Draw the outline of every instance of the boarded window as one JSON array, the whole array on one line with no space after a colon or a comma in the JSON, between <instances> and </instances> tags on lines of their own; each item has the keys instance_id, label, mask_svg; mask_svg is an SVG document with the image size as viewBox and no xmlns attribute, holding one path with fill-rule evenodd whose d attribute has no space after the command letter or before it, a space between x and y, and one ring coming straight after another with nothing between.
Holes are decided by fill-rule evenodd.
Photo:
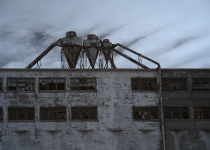
<instances>
[{"instance_id":1,"label":"boarded window","mask_svg":"<svg viewBox=\"0 0 210 150\"><path fill-rule=\"evenodd\" d=\"M146 90L156 90L157 88L157 79L155 78L132 78L131 81L131 86L133 91Z\"/></svg>"},{"instance_id":2,"label":"boarded window","mask_svg":"<svg viewBox=\"0 0 210 150\"><path fill-rule=\"evenodd\" d=\"M210 88L210 79L208 78L193 78L192 85L193 90L209 90Z\"/></svg>"},{"instance_id":3,"label":"boarded window","mask_svg":"<svg viewBox=\"0 0 210 150\"><path fill-rule=\"evenodd\" d=\"M0 80L0 92L3 88L3 81L1 77Z\"/></svg>"},{"instance_id":4,"label":"boarded window","mask_svg":"<svg viewBox=\"0 0 210 150\"><path fill-rule=\"evenodd\" d=\"M67 121L66 112L66 107L40 107L40 121Z\"/></svg>"},{"instance_id":5,"label":"boarded window","mask_svg":"<svg viewBox=\"0 0 210 150\"><path fill-rule=\"evenodd\" d=\"M10 91L33 91L34 89L34 79L32 78L8 78L7 81L7 89Z\"/></svg>"},{"instance_id":6,"label":"boarded window","mask_svg":"<svg viewBox=\"0 0 210 150\"><path fill-rule=\"evenodd\" d=\"M70 84L71 90L96 90L96 79L94 78L71 78L70 80Z\"/></svg>"},{"instance_id":7,"label":"boarded window","mask_svg":"<svg viewBox=\"0 0 210 150\"><path fill-rule=\"evenodd\" d=\"M138 120L147 120L158 119L158 107L133 107L133 119Z\"/></svg>"},{"instance_id":8,"label":"boarded window","mask_svg":"<svg viewBox=\"0 0 210 150\"><path fill-rule=\"evenodd\" d=\"M210 119L210 107L195 107L194 110L194 118L197 119Z\"/></svg>"},{"instance_id":9,"label":"boarded window","mask_svg":"<svg viewBox=\"0 0 210 150\"><path fill-rule=\"evenodd\" d=\"M0 106L0 121L4 120L3 119L3 110Z\"/></svg>"},{"instance_id":10,"label":"boarded window","mask_svg":"<svg viewBox=\"0 0 210 150\"><path fill-rule=\"evenodd\" d=\"M20 108L13 107L9 107L8 110L8 117L9 121L25 121L23 120L30 121L34 121L35 117L35 111L34 107Z\"/></svg>"},{"instance_id":11,"label":"boarded window","mask_svg":"<svg viewBox=\"0 0 210 150\"><path fill-rule=\"evenodd\" d=\"M85 120L89 121L93 120L97 120L98 116L97 111L97 107L71 107L72 120L82 120L87 121Z\"/></svg>"},{"instance_id":12,"label":"boarded window","mask_svg":"<svg viewBox=\"0 0 210 150\"><path fill-rule=\"evenodd\" d=\"M190 108L186 107L164 107L164 118L167 119L189 119L189 113L188 109Z\"/></svg>"},{"instance_id":13,"label":"boarded window","mask_svg":"<svg viewBox=\"0 0 210 150\"><path fill-rule=\"evenodd\" d=\"M186 91L187 89L187 79L185 78L163 78L162 81L162 90L165 91Z\"/></svg>"},{"instance_id":14,"label":"boarded window","mask_svg":"<svg viewBox=\"0 0 210 150\"><path fill-rule=\"evenodd\" d=\"M42 91L60 91L65 90L65 79L63 78L40 78L39 81L39 90Z\"/></svg>"}]
</instances>

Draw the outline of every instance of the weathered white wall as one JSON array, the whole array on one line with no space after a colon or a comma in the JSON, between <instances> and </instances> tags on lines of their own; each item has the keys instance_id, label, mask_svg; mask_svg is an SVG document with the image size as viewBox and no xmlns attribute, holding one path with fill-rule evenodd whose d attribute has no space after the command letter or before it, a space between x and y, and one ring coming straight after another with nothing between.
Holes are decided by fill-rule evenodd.
<instances>
[{"instance_id":1,"label":"weathered white wall","mask_svg":"<svg viewBox=\"0 0 210 150\"><path fill-rule=\"evenodd\" d=\"M3 78L4 86L2 91L0 91L0 106L6 111L8 106L19 106L26 107L31 106L35 107L36 115L34 122L8 122L6 113L4 113L4 121L0 123L0 150L22 150L26 149L35 150L57 149L66 150L162 150L162 140L160 128L160 121L133 121L132 116L132 106L158 106L158 98L156 92L131 92L131 77L156 77L157 70L153 69L149 70L51 70L26 70L0 69L0 78ZM186 77L188 81L188 91L182 92L163 92L163 98L164 106L172 107L176 107L180 106L189 107L190 119L186 120L165 120L166 150L210 150L210 120L194 120L194 116L193 107L210 107L210 92L206 92L192 91L191 83L192 81L191 77L199 77L210 78L210 70L187 70L181 69L179 70L162 70L162 77ZM39 106L66 106L68 117L66 122L39 122ZM17 93L7 91L6 86L7 82L6 77L34 77L36 87L34 92ZM66 77L66 92L52 93L38 92L38 78L44 77ZM70 112L72 106L98 106L98 121L92 122L72 122ZM70 91L70 77L96 77L97 81L97 91L93 92L76 92Z\"/></svg>"},{"instance_id":2,"label":"weathered white wall","mask_svg":"<svg viewBox=\"0 0 210 150\"><path fill-rule=\"evenodd\" d=\"M0 149L43 149L94 150L132 150L137 149L146 150L150 149L153 150L160 149L161 141L160 125L158 121L146 121L142 122L138 121L133 121L132 116L132 106L158 106L157 92L153 92L135 93L131 91L131 77L156 77L156 70L145 71L129 70L118 70L113 71L109 70L75 70L36 70L38 71L30 70L3 70L0 75L3 79L4 85L3 90L0 94L0 105L6 110L8 106L21 106L26 107L31 106L35 107L36 115L35 122L11 122L7 121L7 113L4 114L4 121L0 123L0 130L1 134L0 141ZM40 122L38 114L40 106L66 106L67 108L68 117L67 122ZM6 77L31 77L35 78L35 92L20 93L7 91L6 86ZM38 77L66 77L66 92L53 93L39 92L38 89ZM71 117L70 110L72 106L98 106L98 121L92 122L75 122L71 121ZM70 77L96 77L97 83L97 91L91 92L85 91L81 92L70 91Z\"/></svg>"}]
</instances>

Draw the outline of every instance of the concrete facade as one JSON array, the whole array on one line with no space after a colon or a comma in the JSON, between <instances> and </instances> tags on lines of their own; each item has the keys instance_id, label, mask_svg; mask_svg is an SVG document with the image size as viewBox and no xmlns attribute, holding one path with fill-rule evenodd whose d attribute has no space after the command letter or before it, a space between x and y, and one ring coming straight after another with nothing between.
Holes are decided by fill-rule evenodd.
<instances>
[{"instance_id":1,"label":"concrete facade","mask_svg":"<svg viewBox=\"0 0 210 150\"><path fill-rule=\"evenodd\" d=\"M72 150L159 150L163 149L160 122L160 110L157 113L159 117L156 119L134 119L133 107L159 107L158 90L133 90L131 78L157 78L157 69L109 69L105 70L99 69L70 69L0 69L0 77L2 84L0 91L0 106L2 109L2 120L0 120L0 150L45 150L49 149ZM164 119L166 150L210 150L210 119L203 118L195 119L195 113L194 108L210 108L210 89L202 90L193 90L192 78L206 78L210 79L210 69L162 69L162 78L186 78L186 90L182 91L173 90L167 91L163 91L163 107L184 107L188 108L189 118L185 119ZM40 107L66 107L66 117L65 121L42 121L40 118ZM35 111L34 121L19 120L13 121L9 119L8 110L9 107L25 108L34 107ZM97 107L97 119L93 120L76 120L72 119L72 107ZM40 78L65 78L65 89L60 91L40 91ZM34 87L31 91L26 91L8 90L8 78L32 78ZM96 78L96 90L71 90L71 78Z\"/></svg>"}]
</instances>

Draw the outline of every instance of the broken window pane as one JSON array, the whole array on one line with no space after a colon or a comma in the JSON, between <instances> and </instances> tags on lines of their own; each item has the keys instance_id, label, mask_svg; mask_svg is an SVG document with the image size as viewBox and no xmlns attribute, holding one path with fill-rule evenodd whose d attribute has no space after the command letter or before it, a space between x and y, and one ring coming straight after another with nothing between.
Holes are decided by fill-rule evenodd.
<instances>
[{"instance_id":1,"label":"broken window pane","mask_svg":"<svg viewBox=\"0 0 210 150\"><path fill-rule=\"evenodd\" d=\"M164 107L164 119L173 119L171 109L170 107Z\"/></svg>"},{"instance_id":2,"label":"broken window pane","mask_svg":"<svg viewBox=\"0 0 210 150\"><path fill-rule=\"evenodd\" d=\"M158 119L158 107L150 107L150 119Z\"/></svg>"},{"instance_id":3,"label":"broken window pane","mask_svg":"<svg viewBox=\"0 0 210 150\"><path fill-rule=\"evenodd\" d=\"M43 121L65 121L67 120L66 113L66 107L40 107L40 120Z\"/></svg>"},{"instance_id":4,"label":"broken window pane","mask_svg":"<svg viewBox=\"0 0 210 150\"><path fill-rule=\"evenodd\" d=\"M72 120L97 120L98 116L97 118L98 115L97 112L97 107L73 107L71 108L72 116Z\"/></svg>"},{"instance_id":5,"label":"broken window pane","mask_svg":"<svg viewBox=\"0 0 210 150\"><path fill-rule=\"evenodd\" d=\"M163 77L162 82L163 91L186 91L187 89L187 82L186 78L164 78Z\"/></svg>"},{"instance_id":6,"label":"broken window pane","mask_svg":"<svg viewBox=\"0 0 210 150\"><path fill-rule=\"evenodd\" d=\"M0 121L4 120L3 119L3 110L0 106Z\"/></svg>"},{"instance_id":7,"label":"broken window pane","mask_svg":"<svg viewBox=\"0 0 210 150\"><path fill-rule=\"evenodd\" d=\"M133 119L140 120L145 120L158 119L158 107L133 107Z\"/></svg>"},{"instance_id":8,"label":"broken window pane","mask_svg":"<svg viewBox=\"0 0 210 150\"><path fill-rule=\"evenodd\" d=\"M65 79L63 78L40 78L39 81L39 90L42 91L56 91L65 90Z\"/></svg>"},{"instance_id":9,"label":"broken window pane","mask_svg":"<svg viewBox=\"0 0 210 150\"><path fill-rule=\"evenodd\" d=\"M94 78L71 78L70 80L70 84L71 90L96 90L96 79Z\"/></svg>"},{"instance_id":10,"label":"broken window pane","mask_svg":"<svg viewBox=\"0 0 210 150\"><path fill-rule=\"evenodd\" d=\"M35 111L34 107L20 108L13 107L9 107L8 110L8 119L11 121L16 121L14 120L21 121L25 121L23 120L29 121L33 121L35 118Z\"/></svg>"},{"instance_id":11,"label":"broken window pane","mask_svg":"<svg viewBox=\"0 0 210 150\"><path fill-rule=\"evenodd\" d=\"M189 116L188 107L164 107L164 118L167 119L189 119Z\"/></svg>"},{"instance_id":12,"label":"broken window pane","mask_svg":"<svg viewBox=\"0 0 210 150\"><path fill-rule=\"evenodd\" d=\"M157 79L155 78L131 78L131 86L132 90L138 90L136 91L141 90L156 90L157 88Z\"/></svg>"},{"instance_id":13,"label":"broken window pane","mask_svg":"<svg viewBox=\"0 0 210 150\"><path fill-rule=\"evenodd\" d=\"M34 79L32 78L8 78L7 81L7 89L10 91L33 91L34 89Z\"/></svg>"},{"instance_id":14,"label":"broken window pane","mask_svg":"<svg viewBox=\"0 0 210 150\"><path fill-rule=\"evenodd\" d=\"M210 119L210 107L195 107L194 110L194 118L197 119Z\"/></svg>"},{"instance_id":15,"label":"broken window pane","mask_svg":"<svg viewBox=\"0 0 210 150\"><path fill-rule=\"evenodd\" d=\"M3 88L3 81L1 77L0 80L0 92Z\"/></svg>"},{"instance_id":16,"label":"broken window pane","mask_svg":"<svg viewBox=\"0 0 210 150\"><path fill-rule=\"evenodd\" d=\"M210 88L210 79L208 78L193 78L192 86L193 90L209 90Z\"/></svg>"},{"instance_id":17,"label":"broken window pane","mask_svg":"<svg viewBox=\"0 0 210 150\"><path fill-rule=\"evenodd\" d=\"M173 119L180 119L180 108L176 107L173 107L172 109Z\"/></svg>"},{"instance_id":18,"label":"broken window pane","mask_svg":"<svg viewBox=\"0 0 210 150\"><path fill-rule=\"evenodd\" d=\"M189 119L189 108L185 107L182 107L181 110L181 119Z\"/></svg>"}]
</instances>

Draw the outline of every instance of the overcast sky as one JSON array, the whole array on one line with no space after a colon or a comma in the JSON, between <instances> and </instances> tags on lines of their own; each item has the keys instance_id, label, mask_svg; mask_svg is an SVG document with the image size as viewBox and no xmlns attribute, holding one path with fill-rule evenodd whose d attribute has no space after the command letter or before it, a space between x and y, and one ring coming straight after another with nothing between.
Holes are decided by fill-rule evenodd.
<instances>
[{"instance_id":1,"label":"overcast sky","mask_svg":"<svg viewBox=\"0 0 210 150\"><path fill-rule=\"evenodd\" d=\"M36 0L32 1L28 0L0 0L0 68L24 68L53 42L60 38L65 37L65 33L72 30L76 31L78 36L84 38L89 34L97 34L101 39L108 38L113 43L120 43L130 48L159 62L163 68L210 68L210 0L176 0L172 1L168 0L126 0L120 1L106 0L62 0L58 1L46 0ZM43 68L53 67L60 68L60 47L55 47L42 61ZM121 56L116 56L115 60L117 67L135 67L137 66L127 63ZM142 62L151 67L144 59Z\"/></svg>"}]
</instances>

